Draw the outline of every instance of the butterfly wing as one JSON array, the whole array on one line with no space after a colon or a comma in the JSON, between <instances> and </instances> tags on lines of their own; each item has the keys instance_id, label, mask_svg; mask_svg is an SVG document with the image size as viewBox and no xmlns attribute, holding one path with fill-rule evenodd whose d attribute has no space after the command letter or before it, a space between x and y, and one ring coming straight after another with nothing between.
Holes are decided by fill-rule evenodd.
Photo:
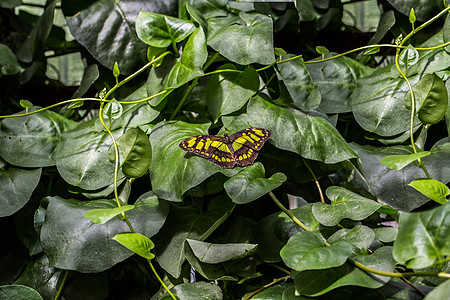
<instances>
[{"instance_id":1,"label":"butterfly wing","mask_svg":"<svg viewBox=\"0 0 450 300\"><path fill-rule=\"evenodd\" d=\"M248 128L235 133L230 138L231 143L234 150L234 155L235 159L240 166L244 166L253 164L256 159L258 155L258 150L260 150L266 141L270 138L271 134L269 130L261 128Z\"/></svg>"},{"instance_id":2,"label":"butterfly wing","mask_svg":"<svg viewBox=\"0 0 450 300\"><path fill-rule=\"evenodd\" d=\"M180 148L186 151L191 152L201 157L207 158L208 160L224 169L225 168L233 168L236 162L231 152L227 143L227 140L223 137L219 137L211 135L204 135L200 136L196 136L186 139L179 144Z\"/></svg>"}]
</instances>

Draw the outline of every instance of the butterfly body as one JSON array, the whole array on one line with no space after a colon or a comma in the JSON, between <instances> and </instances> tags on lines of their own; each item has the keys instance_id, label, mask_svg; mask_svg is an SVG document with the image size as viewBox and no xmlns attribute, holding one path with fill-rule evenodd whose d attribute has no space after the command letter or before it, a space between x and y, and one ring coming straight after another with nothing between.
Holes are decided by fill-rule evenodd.
<instances>
[{"instance_id":1,"label":"butterfly body","mask_svg":"<svg viewBox=\"0 0 450 300\"><path fill-rule=\"evenodd\" d=\"M185 151L191 152L201 157L207 158L208 160L224 169L225 168L233 168L236 164L243 166L253 164L257 156L259 151L267 140L270 138L271 134L269 130L261 128L249 128L237 132L230 136L225 133L223 137L211 135L204 135L191 137L183 141L178 145Z\"/></svg>"}]
</instances>

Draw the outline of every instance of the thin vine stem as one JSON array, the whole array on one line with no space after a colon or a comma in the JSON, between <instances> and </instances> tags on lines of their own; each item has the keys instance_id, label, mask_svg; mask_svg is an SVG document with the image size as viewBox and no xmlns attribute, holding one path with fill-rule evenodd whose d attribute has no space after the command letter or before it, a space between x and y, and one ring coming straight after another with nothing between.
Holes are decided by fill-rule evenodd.
<instances>
[{"instance_id":1,"label":"thin vine stem","mask_svg":"<svg viewBox=\"0 0 450 300\"><path fill-rule=\"evenodd\" d=\"M313 177L313 178L318 190L321 202L324 203L326 203L325 202L322 190L320 184L320 183L315 175L315 174L308 164L304 158L303 161L308 170Z\"/></svg>"},{"instance_id":2,"label":"thin vine stem","mask_svg":"<svg viewBox=\"0 0 450 300\"><path fill-rule=\"evenodd\" d=\"M254 291L246 297L245 296L244 300L247 300L253 297L253 296L266 289L273 285L274 285L280 282L289 280L291 277L292 276L288 275L277 279L275 279L271 282L261 287Z\"/></svg>"},{"instance_id":3,"label":"thin vine stem","mask_svg":"<svg viewBox=\"0 0 450 300\"><path fill-rule=\"evenodd\" d=\"M172 298L172 299L177 300L177 298L175 296L166 285L159 275L158 274L152 263L150 259L147 259L148 262L153 272L163 287L168 293Z\"/></svg>"},{"instance_id":4,"label":"thin vine stem","mask_svg":"<svg viewBox=\"0 0 450 300\"><path fill-rule=\"evenodd\" d=\"M62 293L63 290L65 285L68 278L69 272L71 271L67 270L64 270L64 275L61 283L53 299L53 300L57 300L61 297Z\"/></svg>"}]
</instances>

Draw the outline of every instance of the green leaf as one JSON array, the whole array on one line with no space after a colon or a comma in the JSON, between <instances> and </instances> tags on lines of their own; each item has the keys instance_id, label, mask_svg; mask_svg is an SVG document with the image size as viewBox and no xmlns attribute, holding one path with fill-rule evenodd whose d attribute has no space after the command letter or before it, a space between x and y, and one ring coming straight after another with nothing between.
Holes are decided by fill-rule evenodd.
<instances>
[{"instance_id":1,"label":"green leaf","mask_svg":"<svg viewBox=\"0 0 450 300\"><path fill-rule=\"evenodd\" d=\"M393 256L398 262L405 265L410 268L424 268L432 266L437 260L438 264L444 256L450 255L450 240L447 238L450 233L450 203L445 204L425 212L409 213L402 213L398 221L399 227L398 236L394 243Z\"/></svg>"},{"instance_id":2,"label":"green leaf","mask_svg":"<svg viewBox=\"0 0 450 300\"><path fill-rule=\"evenodd\" d=\"M294 3L298 13L299 19L301 21L312 21L320 17L318 16L321 16L317 13L311 0L295 0Z\"/></svg>"},{"instance_id":3,"label":"green leaf","mask_svg":"<svg viewBox=\"0 0 450 300\"><path fill-rule=\"evenodd\" d=\"M316 50L317 53L321 55L325 55L329 53L329 51L326 47L322 46L316 46L315 50Z\"/></svg>"},{"instance_id":4,"label":"green leaf","mask_svg":"<svg viewBox=\"0 0 450 300\"><path fill-rule=\"evenodd\" d=\"M306 113L296 110L282 107L272 104L258 96L252 98L248 105L247 111L249 124L253 127L262 127L270 130L272 134L271 143L277 148L290 151L298 154L308 159L318 160L330 164L346 160L357 156L355 152L349 146L336 129L327 119L320 115L313 113Z\"/></svg>"},{"instance_id":5,"label":"green leaf","mask_svg":"<svg viewBox=\"0 0 450 300\"><path fill-rule=\"evenodd\" d=\"M296 288L296 292L305 295L314 297L322 295L330 291L340 287L351 286L358 286L373 289L379 288L389 281L390 277L382 276L368 273L349 264L345 264L339 267L322 270L311 270L293 274L295 284ZM392 257L392 247L383 247L378 249L371 255L354 257L354 259L364 265L380 271L389 272L393 272L395 268L395 262Z\"/></svg>"},{"instance_id":6,"label":"green leaf","mask_svg":"<svg viewBox=\"0 0 450 300\"><path fill-rule=\"evenodd\" d=\"M314 217L322 224L326 226L336 226L343 218L348 218L352 220L361 220L365 219L375 212L382 204L359 195L344 188L336 186L331 186L326 190L327 197L331 200L331 204L319 203L314 203L312 210Z\"/></svg>"},{"instance_id":7,"label":"green leaf","mask_svg":"<svg viewBox=\"0 0 450 300\"><path fill-rule=\"evenodd\" d=\"M302 58L297 58L297 59L282 63L278 65L279 74L277 73L278 78L283 81L295 105L300 109L308 111L317 108L321 101L321 95L315 84L310 76ZM285 60L294 57L294 55L288 55L281 57L281 60Z\"/></svg>"},{"instance_id":8,"label":"green leaf","mask_svg":"<svg viewBox=\"0 0 450 300\"><path fill-rule=\"evenodd\" d=\"M187 239L191 239L203 241L221 224L228 218L234 208L234 204L225 197L215 198L209 203L206 212L199 206L184 207L180 206L173 206L163 228L153 239L156 246L156 253L159 265L176 279L180 276L182 265L186 258L185 249Z\"/></svg>"},{"instance_id":9,"label":"green leaf","mask_svg":"<svg viewBox=\"0 0 450 300\"><path fill-rule=\"evenodd\" d=\"M376 236L376 239L384 243L389 243L395 241L397 237L398 233L398 228L394 227L380 227L376 228L373 228L373 230Z\"/></svg>"},{"instance_id":10,"label":"green leaf","mask_svg":"<svg viewBox=\"0 0 450 300\"><path fill-rule=\"evenodd\" d=\"M93 223L100 224L104 224L113 218L123 213L132 209L134 209L135 205L123 205L125 206L111 208L101 209L92 209L87 211L84 215L85 218L90 219Z\"/></svg>"},{"instance_id":11,"label":"green leaf","mask_svg":"<svg viewBox=\"0 0 450 300\"><path fill-rule=\"evenodd\" d=\"M291 218L287 216L284 212L278 212L270 215L257 222L253 228L252 234L258 247L261 258L264 262L272 263L281 261L280 251L285 245L290 237L302 230L297 224L293 222ZM307 204L296 209L290 210L290 212L309 228L315 231L319 229L320 224L313 216L311 210L313 204Z\"/></svg>"},{"instance_id":12,"label":"green leaf","mask_svg":"<svg viewBox=\"0 0 450 300\"><path fill-rule=\"evenodd\" d=\"M414 7L416 14L418 20L422 22L426 21L434 16L436 12L441 10L442 6L441 0L437 0L422 2L418 2L414 0L390 0L389 3L398 11L407 17L409 15L411 7Z\"/></svg>"},{"instance_id":13,"label":"green leaf","mask_svg":"<svg viewBox=\"0 0 450 300\"><path fill-rule=\"evenodd\" d=\"M215 18L209 19L208 23L210 27L208 39L208 45L225 57L231 61L243 65L248 65L254 63L258 63L264 65L274 64L275 60L273 45L273 26L271 18L262 14L241 12L239 15L239 21L230 23L224 26L222 23L218 24ZM225 44L223 41L227 41Z\"/></svg>"},{"instance_id":14,"label":"green leaf","mask_svg":"<svg viewBox=\"0 0 450 300\"><path fill-rule=\"evenodd\" d=\"M372 55L378 53L380 51L380 47L376 46L377 47L373 47L368 49L364 52L364 55Z\"/></svg>"},{"instance_id":15,"label":"green leaf","mask_svg":"<svg viewBox=\"0 0 450 300\"><path fill-rule=\"evenodd\" d=\"M38 113L22 117L9 118L2 121L0 125L0 156L9 163L16 166L23 167L45 167L55 165L55 161L51 158L56 147L60 142L62 137L62 133L74 127L75 123L52 111L47 110ZM35 107L32 109L37 109L40 107Z\"/></svg>"},{"instance_id":16,"label":"green leaf","mask_svg":"<svg viewBox=\"0 0 450 300\"><path fill-rule=\"evenodd\" d=\"M80 100L81 101L75 101L70 103L67 108L70 109L74 109L80 107L84 105L84 101Z\"/></svg>"},{"instance_id":17,"label":"green leaf","mask_svg":"<svg viewBox=\"0 0 450 300\"><path fill-rule=\"evenodd\" d=\"M163 84L163 88L176 88L190 81L191 80L204 74L202 68L208 57L208 54L206 44L206 38L203 30L199 26L192 34L184 46L181 58L177 59L175 63L164 79Z\"/></svg>"},{"instance_id":18,"label":"green leaf","mask_svg":"<svg viewBox=\"0 0 450 300\"><path fill-rule=\"evenodd\" d=\"M343 241L347 242L353 246L353 254L367 254L367 251L372 244L375 238L375 234L373 230L367 226L361 225L357 225L351 229L340 229L327 239L330 244L334 244L338 242Z\"/></svg>"},{"instance_id":19,"label":"green leaf","mask_svg":"<svg viewBox=\"0 0 450 300\"><path fill-rule=\"evenodd\" d=\"M318 233L302 231L291 237L286 245L281 249L280 254L285 264L289 267L297 271L327 269L343 265L352 254L352 245L346 242L339 242L328 247L324 245L324 240Z\"/></svg>"},{"instance_id":20,"label":"green leaf","mask_svg":"<svg viewBox=\"0 0 450 300\"><path fill-rule=\"evenodd\" d=\"M171 14L176 10L177 6L175 2L165 2L164 6L157 2L151 1L139 2L128 0L117 1L109 0L83 1L90 5L81 5L79 0L68 0L61 4L71 33L80 44L99 62L111 70L113 70L114 63L120 58L120 69L122 74L130 74L143 66L147 61L146 53L147 49L147 45L140 41L136 33L135 24L136 19L140 11L151 11L154 13ZM95 22L87 22L87 20L95 20Z\"/></svg>"},{"instance_id":21,"label":"green leaf","mask_svg":"<svg viewBox=\"0 0 450 300\"><path fill-rule=\"evenodd\" d=\"M117 119L121 117L123 112L123 106L115 99L113 99L107 103L104 108L103 111L102 117L107 120L112 120Z\"/></svg>"},{"instance_id":22,"label":"green leaf","mask_svg":"<svg viewBox=\"0 0 450 300\"><path fill-rule=\"evenodd\" d=\"M220 116L229 114L238 110L255 94L259 87L259 77L257 72L252 68L246 68L243 72L239 71L233 72L224 72L211 76L208 85L206 93L207 105L213 119L215 123ZM217 69L221 70L225 69L229 70L234 70L237 68L232 64L226 64Z\"/></svg>"},{"instance_id":23,"label":"green leaf","mask_svg":"<svg viewBox=\"0 0 450 300\"><path fill-rule=\"evenodd\" d=\"M154 243L147 237L139 233L133 232L129 232L125 233L120 233L111 238L115 240L130 250L144 258L148 259L152 259L156 256L150 252L154 247Z\"/></svg>"},{"instance_id":24,"label":"green leaf","mask_svg":"<svg viewBox=\"0 0 450 300\"><path fill-rule=\"evenodd\" d=\"M275 55L281 57L281 56L285 56L287 53L284 49L276 47L275 46L274 51Z\"/></svg>"},{"instance_id":25,"label":"green leaf","mask_svg":"<svg viewBox=\"0 0 450 300\"><path fill-rule=\"evenodd\" d=\"M50 0L46 3L43 14L39 17L36 23L35 23L27 37L16 53L18 59L23 62L30 63L41 58L44 53L46 41L49 35L53 25L54 12L56 6L57 0Z\"/></svg>"},{"instance_id":26,"label":"green leaf","mask_svg":"<svg viewBox=\"0 0 450 300\"><path fill-rule=\"evenodd\" d=\"M113 76L117 78L120 74L120 71L117 61L114 63L113 72Z\"/></svg>"},{"instance_id":27,"label":"green leaf","mask_svg":"<svg viewBox=\"0 0 450 300\"><path fill-rule=\"evenodd\" d=\"M439 285L435 288L429 293L425 296L424 300L439 300L447 298L450 292L450 280L446 280L445 282Z\"/></svg>"},{"instance_id":28,"label":"green leaf","mask_svg":"<svg viewBox=\"0 0 450 300\"><path fill-rule=\"evenodd\" d=\"M208 30L208 26L206 18L207 17L203 14L197 9L188 2L186 2L186 9L189 14L193 20L201 26L207 36ZM207 3L206 0L205 3Z\"/></svg>"},{"instance_id":29,"label":"green leaf","mask_svg":"<svg viewBox=\"0 0 450 300\"><path fill-rule=\"evenodd\" d=\"M215 244L189 239L186 240L194 254L201 262L211 264L216 264L233 260L240 258L242 258L250 253L255 251L258 245L254 244L237 243L219 244Z\"/></svg>"},{"instance_id":30,"label":"green leaf","mask_svg":"<svg viewBox=\"0 0 450 300\"><path fill-rule=\"evenodd\" d=\"M444 204L448 201L446 198L450 193L450 189L446 185L441 182L434 179L419 179L412 181L409 185L428 197L440 204Z\"/></svg>"},{"instance_id":31,"label":"green leaf","mask_svg":"<svg viewBox=\"0 0 450 300\"><path fill-rule=\"evenodd\" d=\"M107 153L112 143L108 133L104 131L97 131L94 125L97 120L93 119L89 121L80 123L76 128L63 132L60 142L56 148L53 156L55 160L58 171L65 181L74 186L77 186L87 190L96 190L110 185L114 179L114 165L108 159ZM118 181L124 177L123 173L119 170ZM120 133L118 130L113 132L116 139Z\"/></svg>"},{"instance_id":32,"label":"green leaf","mask_svg":"<svg viewBox=\"0 0 450 300\"><path fill-rule=\"evenodd\" d=\"M405 211L410 211L420 206L429 201L429 199L408 185L412 180L423 178L426 174L416 166L412 164L408 165L401 170L391 170L378 162L386 155L408 155L412 153L411 147L401 146L382 147L360 146L352 143L352 147L358 151L361 162L361 169L366 181L369 184L371 192L377 197L378 201L388 204L393 207ZM422 158L422 162L426 167L431 177L444 183L450 182L450 173L447 167L441 162L450 159L450 143L447 137L435 144L430 150L431 154Z\"/></svg>"},{"instance_id":33,"label":"green leaf","mask_svg":"<svg viewBox=\"0 0 450 300\"><path fill-rule=\"evenodd\" d=\"M116 207L115 200L104 200L82 201L57 197L47 197L48 205L44 223L41 229L40 236L43 248L53 266L63 269L74 270L85 273L97 273L106 270L134 254L130 251L126 251L120 244L110 241L116 234L129 231L128 225L117 217L104 224L96 224L85 218L85 213L92 209L110 209ZM134 204L135 208L127 212L127 216L135 231L139 232L148 237L155 235L163 225L168 213L168 206L166 202L161 202L150 192L141 196Z\"/></svg>"},{"instance_id":34,"label":"green leaf","mask_svg":"<svg viewBox=\"0 0 450 300\"><path fill-rule=\"evenodd\" d=\"M448 94L444 83L440 77L434 73L432 74L428 74L421 78L413 87L416 103L415 107L419 118L424 124L434 124L440 121L444 116L447 110L448 104ZM405 106L409 109L411 109L411 95L409 91L405 96Z\"/></svg>"},{"instance_id":35,"label":"green leaf","mask_svg":"<svg viewBox=\"0 0 450 300\"><path fill-rule=\"evenodd\" d=\"M311 77L321 94L321 101L319 107L320 110L328 114L337 113L350 112L351 110L348 100L357 87L359 79L373 72L372 70L357 61L347 57L339 57L327 61L318 63L314 61L306 62L306 66Z\"/></svg>"},{"instance_id":36,"label":"green leaf","mask_svg":"<svg viewBox=\"0 0 450 300\"><path fill-rule=\"evenodd\" d=\"M162 48L158 47L149 46L147 52L147 57L148 61L152 61L157 58L161 55L166 51L166 48ZM163 60L160 60L152 65L155 67L159 67L162 64Z\"/></svg>"},{"instance_id":37,"label":"green leaf","mask_svg":"<svg viewBox=\"0 0 450 300\"><path fill-rule=\"evenodd\" d=\"M177 43L182 41L192 33L196 29L194 23L190 21L180 19L166 15L159 14L145 11L141 11L137 17L136 22L136 31L139 38L145 43L154 47L165 48L173 43Z\"/></svg>"},{"instance_id":38,"label":"green leaf","mask_svg":"<svg viewBox=\"0 0 450 300\"><path fill-rule=\"evenodd\" d=\"M79 98L83 96L100 76L98 66L97 64L91 64L85 68L83 76L80 84L76 91L74 93L72 97L73 98ZM75 108L79 106L71 106L78 102L74 102L69 105L69 108ZM83 103L83 101L79 101L82 103Z\"/></svg>"},{"instance_id":39,"label":"green leaf","mask_svg":"<svg viewBox=\"0 0 450 300\"><path fill-rule=\"evenodd\" d=\"M33 106L33 104L28 100L20 100L19 103L21 107L22 105L22 107L27 109L28 108L34 107Z\"/></svg>"},{"instance_id":40,"label":"green leaf","mask_svg":"<svg viewBox=\"0 0 450 300\"><path fill-rule=\"evenodd\" d=\"M0 43L0 74L5 75L13 75L17 74L21 71L21 67L19 63L18 62L16 55L12 51L7 45Z\"/></svg>"},{"instance_id":41,"label":"green leaf","mask_svg":"<svg viewBox=\"0 0 450 300\"><path fill-rule=\"evenodd\" d=\"M380 163L388 167L389 169L394 170L400 170L402 169L411 163L423 157L427 156L431 154L431 152L427 151L421 151L421 152L409 154L407 155L391 155L383 157L380 161Z\"/></svg>"},{"instance_id":42,"label":"green leaf","mask_svg":"<svg viewBox=\"0 0 450 300\"><path fill-rule=\"evenodd\" d=\"M432 46L443 44L443 31L440 31L422 44L417 47L424 48L429 47L433 49L420 51L419 61L415 65L409 66L408 70L408 74L421 74L422 76L425 74L431 74L443 70L447 69L450 65L450 57L445 49L441 47L435 48ZM418 12L416 9L416 13Z\"/></svg>"},{"instance_id":43,"label":"green leaf","mask_svg":"<svg viewBox=\"0 0 450 300\"><path fill-rule=\"evenodd\" d=\"M409 22L413 24L416 22L416 17L413 6L410 11L409 18Z\"/></svg>"},{"instance_id":44,"label":"green leaf","mask_svg":"<svg viewBox=\"0 0 450 300\"><path fill-rule=\"evenodd\" d=\"M359 80L356 89L349 100L350 107L352 108L353 114L357 122L364 130L375 133L382 136L393 136L409 130L410 118L410 110L406 109L404 105L403 98L409 89L407 84L403 78L399 77L393 77L391 72L392 66L388 66L377 70ZM418 76L408 78L413 85L418 81Z\"/></svg>"},{"instance_id":45,"label":"green leaf","mask_svg":"<svg viewBox=\"0 0 450 300\"><path fill-rule=\"evenodd\" d=\"M29 200L33 192L37 186L41 177L42 169L25 169L11 168L6 171L0 171L0 218L12 215L24 206Z\"/></svg>"},{"instance_id":46,"label":"green leaf","mask_svg":"<svg viewBox=\"0 0 450 300\"><path fill-rule=\"evenodd\" d=\"M0 299L4 299L25 300L43 300L43 299L38 292L34 289L30 287L22 285L18 285L14 284L15 285L6 285L0 286Z\"/></svg>"},{"instance_id":47,"label":"green leaf","mask_svg":"<svg viewBox=\"0 0 450 300\"><path fill-rule=\"evenodd\" d=\"M251 202L261 197L271 191L279 187L284 182L287 180L286 176L282 173L277 173L268 178L265 177L265 172L264 167L261 163L257 162L254 165L248 166L243 170L226 181L224 185L225 190L230 198L237 204L243 204Z\"/></svg>"},{"instance_id":48,"label":"green leaf","mask_svg":"<svg viewBox=\"0 0 450 300\"><path fill-rule=\"evenodd\" d=\"M218 166L210 162L206 159L183 151L179 146L182 141L189 137L208 134L207 130L210 124L191 124L179 121L180 122L162 122L156 125L150 135L153 156L149 171L153 189L154 192L160 197L167 200L181 202L183 194L190 189L198 185L206 179L217 172L221 172L230 176L236 174L242 168L236 168L228 170L223 170Z\"/></svg>"},{"instance_id":49,"label":"green leaf","mask_svg":"<svg viewBox=\"0 0 450 300\"><path fill-rule=\"evenodd\" d=\"M212 283L204 282L196 282L192 283L184 283L176 285L171 291L177 297L182 300L222 300L223 296L221 288L217 285ZM169 294L159 299L164 300L172 300Z\"/></svg>"},{"instance_id":50,"label":"green leaf","mask_svg":"<svg viewBox=\"0 0 450 300\"><path fill-rule=\"evenodd\" d=\"M147 135L139 128L132 128L127 131L119 138L116 141L119 153L119 159L120 165L125 176L132 178L137 178L143 176L149 168L152 157L152 150L150 142ZM108 151L108 158L110 162L115 162L115 155L114 148L112 145Z\"/></svg>"}]
</instances>

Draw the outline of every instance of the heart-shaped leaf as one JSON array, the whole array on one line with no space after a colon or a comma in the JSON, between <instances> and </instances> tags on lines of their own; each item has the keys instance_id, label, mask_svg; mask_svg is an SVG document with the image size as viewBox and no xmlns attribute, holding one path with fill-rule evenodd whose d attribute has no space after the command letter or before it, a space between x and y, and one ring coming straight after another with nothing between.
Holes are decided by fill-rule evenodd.
<instances>
[{"instance_id":1,"label":"heart-shaped leaf","mask_svg":"<svg viewBox=\"0 0 450 300\"><path fill-rule=\"evenodd\" d=\"M147 237L139 233L133 232L129 232L125 233L120 233L115 235L112 239L115 240L130 250L139 255L147 259L152 259L156 256L150 252L154 247L153 242Z\"/></svg>"},{"instance_id":2,"label":"heart-shaped leaf","mask_svg":"<svg viewBox=\"0 0 450 300\"><path fill-rule=\"evenodd\" d=\"M84 215L85 218L89 219L94 223L99 224L103 224L107 222L118 215L130 210L134 208L134 205L124 205L124 206L112 208L100 209L92 209L87 211Z\"/></svg>"},{"instance_id":3,"label":"heart-shaped leaf","mask_svg":"<svg viewBox=\"0 0 450 300\"><path fill-rule=\"evenodd\" d=\"M447 202L446 198L450 193L450 189L446 185L441 182L434 179L418 179L411 182L408 186L411 186L420 192L438 203L443 204Z\"/></svg>"},{"instance_id":4,"label":"heart-shaped leaf","mask_svg":"<svg viewBox=\"0 0 450 300\"><path fill-rule=\"evenodd\" d=\"M381 164L386 165L389 169L396 170L400 170L411 163L423 157L427 156L431 154L431 152L427 151L422 151L420 152L407 155L392 155L383 157L380 161Z\"/></svg>"}]
</instances>

